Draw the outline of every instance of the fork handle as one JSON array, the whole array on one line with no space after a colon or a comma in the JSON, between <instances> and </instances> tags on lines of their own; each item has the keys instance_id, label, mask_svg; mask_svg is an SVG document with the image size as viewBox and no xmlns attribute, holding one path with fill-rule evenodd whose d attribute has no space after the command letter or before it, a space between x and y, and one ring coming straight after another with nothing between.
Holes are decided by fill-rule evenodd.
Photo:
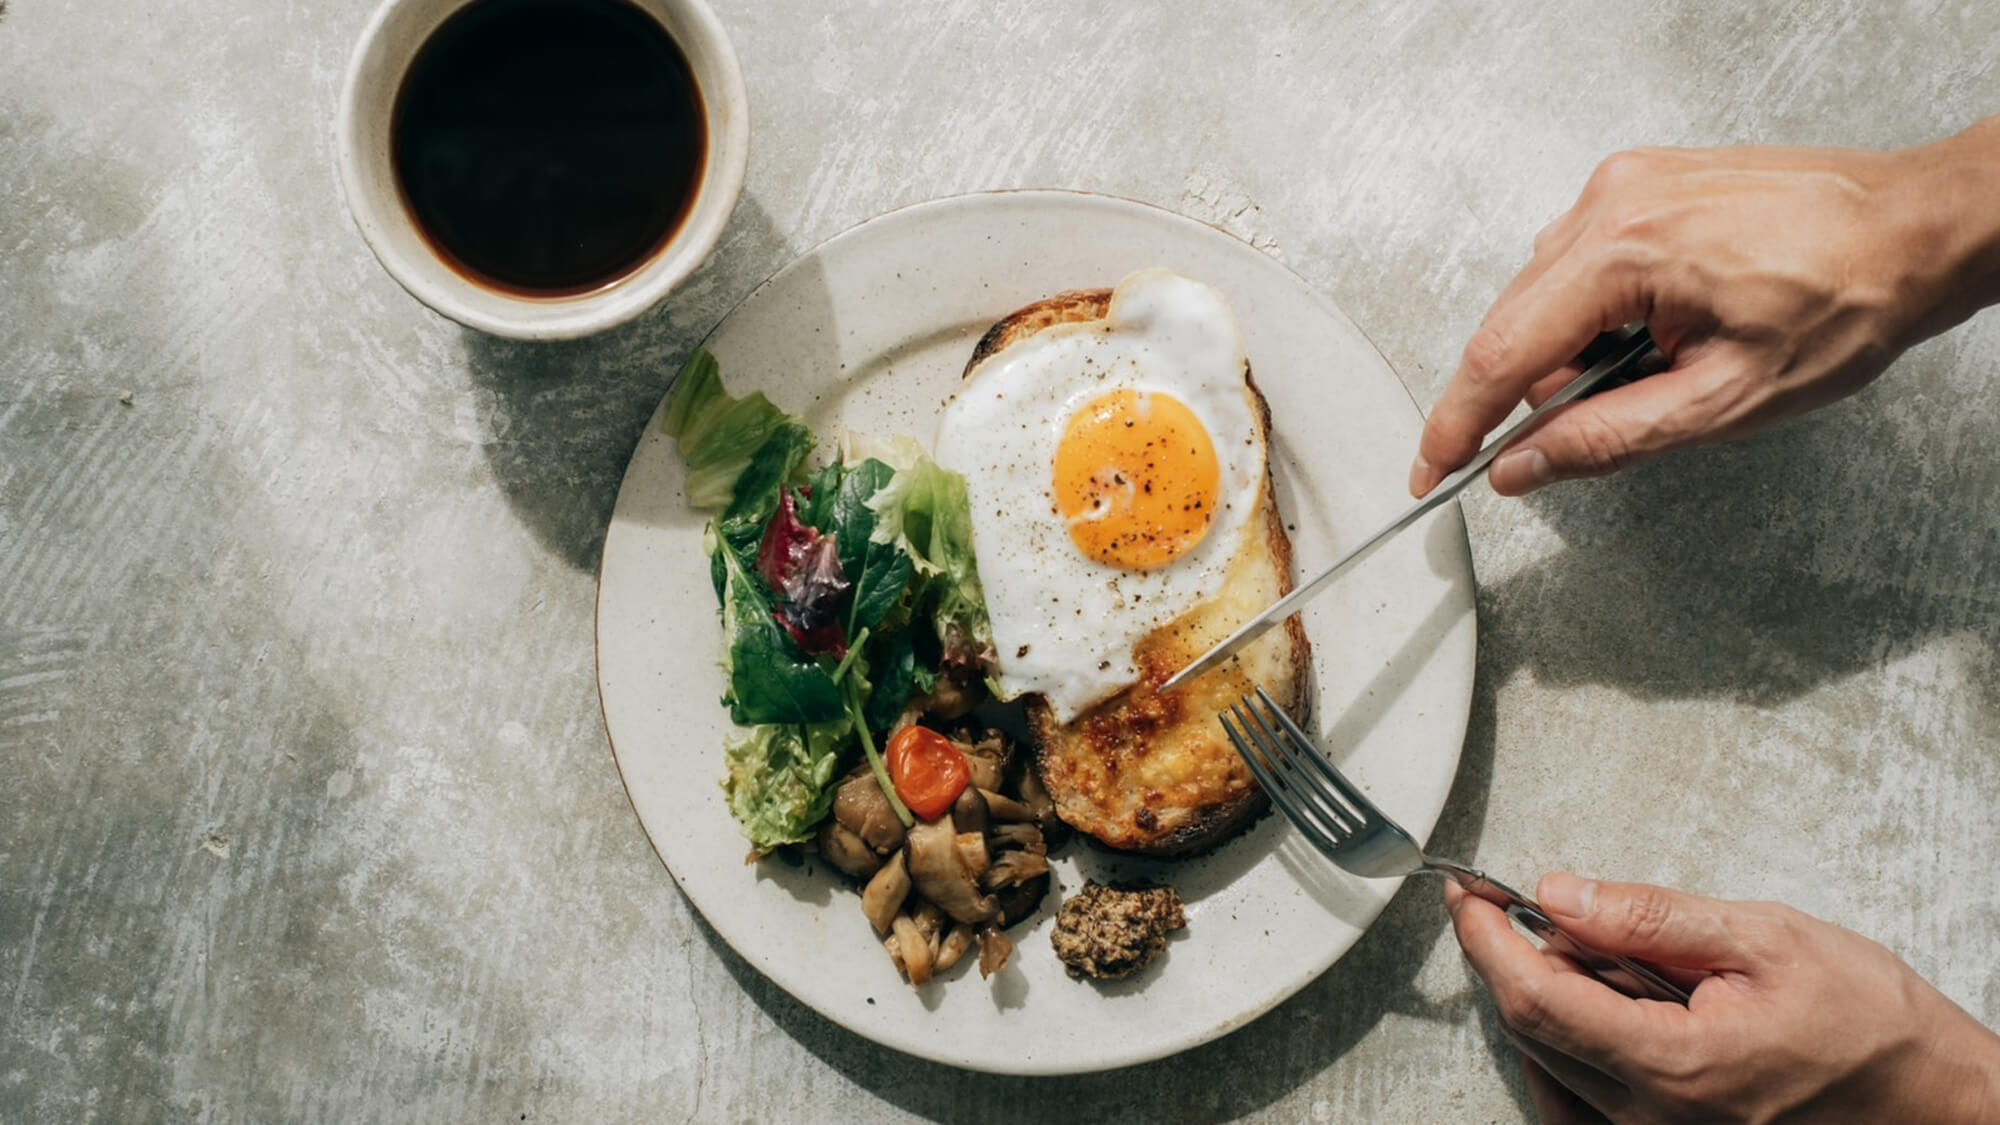
<instances>
[{"instance_id":1,"label":"fork handle","mask_svg":"<svg viewBox=\"0 0 2000 1125\"><path fill-rule=\"evenodd\" d=\"M1690 993L1667 978L1657 967L1640 960L1595 949L1567 933L1549 917L1536 902L1478 870L1443 861L1427 861L1427 869L1454 879L1467 891L1501 907L1514 920L1556 950L1568 956L1599 981L1633 998L1671 1001L1686 1006L1690 1001Z\"/></svg>"}]
</instances>

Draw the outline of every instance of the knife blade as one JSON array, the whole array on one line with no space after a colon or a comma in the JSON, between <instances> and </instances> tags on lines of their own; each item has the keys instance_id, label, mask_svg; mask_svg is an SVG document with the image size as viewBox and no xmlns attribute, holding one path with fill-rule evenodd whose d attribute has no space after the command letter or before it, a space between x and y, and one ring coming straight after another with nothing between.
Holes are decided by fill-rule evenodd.
<instances>
[{"instance_id":1,"label":"knife blade","mask_svg":"<svg viewBox=\"0 0 2000 1125\"><path fill-rule=\"evenodd\" d=\"M1404 530L1453 499L1489 467L1493 459L1552 412L1605 385L1615 375L1633 372L1658 350L1644 325L1630 325L1598 337L1580 358L1589 365L1557 393L1481 449L1463 467L1446 477L1427 495L1363 541L1359 545L1270 606L1209 651L1161 684L1158 690L1162 695L1215 667L1300 610L1303 605Z\"/></svg>"}]
</instances>

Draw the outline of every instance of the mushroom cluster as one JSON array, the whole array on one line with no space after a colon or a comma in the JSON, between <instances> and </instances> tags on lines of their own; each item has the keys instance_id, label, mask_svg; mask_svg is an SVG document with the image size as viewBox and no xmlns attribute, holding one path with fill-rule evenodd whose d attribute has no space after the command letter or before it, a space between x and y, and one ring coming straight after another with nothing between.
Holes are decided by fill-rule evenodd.
<instances>
[{"instance_id":1,"label":"mushroom cluster","mask_svg":"<svg viewBox=\"0 0 2000 1125\"><path fill-rule=\"evenodd\" d=\"M962 961L976 946L982 978L1005 967L1014 946L1005 929L1035 913L1050 884L1047 856L1053 832L1061 830L1051 801L1025 762L1016 761L1011 741L999 731L962 724L944 733L966 757L972 780L943 814L905 828L866 764L840 783L830 816L820 827L816 846L823 857L861 884L861 908L899 970L914 985L921 986Z\"/></svg>"}]
</instances>

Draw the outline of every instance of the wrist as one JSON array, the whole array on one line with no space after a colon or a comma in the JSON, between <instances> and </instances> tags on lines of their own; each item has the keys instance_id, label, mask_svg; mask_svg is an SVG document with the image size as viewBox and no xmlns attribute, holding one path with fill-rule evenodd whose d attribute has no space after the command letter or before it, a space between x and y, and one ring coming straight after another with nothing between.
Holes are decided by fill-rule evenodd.
<instances>
[{"instance_id":1,"label":"wrist","mask_svg":"<svg viewBox=\"0 0 2000 1125\"><path fill-rule=\"evenodd\" d=\"M1936 1022L1928 1054L1918 1072L1917 1088L1926 1092L1918 1099L1930 1105L1922 1118L1944 1122L1984 1123L2000 1120L2000 1037L1954 1006Z\"/></svg>"},{"instance_id":2,"label":"wrist","mask_svg":"<svg viewBox=\"0 0 2000 1125\"><path fill-rule=\"evenodd\" d=\"M1944 331L2000 299L2000 116L1981 122L1948 139L1906 152L1910 167L1903 202L1918 232L1911 247L1926 255L1935 274L1926 314L1918 319L1918 339Z\"/></svg>"}]
</instances>

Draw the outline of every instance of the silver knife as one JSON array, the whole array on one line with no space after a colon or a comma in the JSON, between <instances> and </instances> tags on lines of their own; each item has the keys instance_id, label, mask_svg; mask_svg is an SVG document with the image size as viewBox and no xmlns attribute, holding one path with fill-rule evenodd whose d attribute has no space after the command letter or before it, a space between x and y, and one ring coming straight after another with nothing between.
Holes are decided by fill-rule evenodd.
<instances>
[{"instance_id":1,"label":"silver knife","mask_svg":"<svg viewBox=\"0 0 2000 1125\"><path fill-rule=\"evenodd\" d=\"M1497 455L1553 411L1590 392L1613 375L1634 371L1658 350L1644 325L1629 325L1599 337L1584 354L1590 365L1556 394L1481 449L1466 465L1445 478L1426 496L1337 561L1289 593L1208 652L1164 682L1158 690L1164 694L1216 666L1298 611L1305 603L1400 532L1451 500L1486 469Z\"/></svg>"}]
</instances>

